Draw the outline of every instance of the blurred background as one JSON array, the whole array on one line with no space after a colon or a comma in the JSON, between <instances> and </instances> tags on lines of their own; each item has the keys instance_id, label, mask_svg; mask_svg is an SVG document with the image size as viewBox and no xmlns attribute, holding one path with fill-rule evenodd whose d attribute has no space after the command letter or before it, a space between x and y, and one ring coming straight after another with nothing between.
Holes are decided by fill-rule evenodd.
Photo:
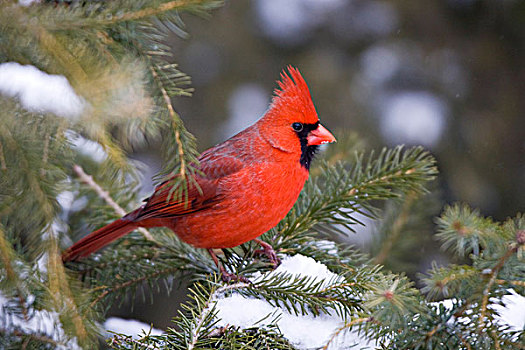
<instances>
[{"instance_id":1,"label":"blurred background","mask_svg":"<svg viewBox=\"0 0 525 350\"><path fill-rule=\"evenodd\" d=\"M188 38L173 36L169 43L181 70L192 77L195 90L192 98L179 98L175 104L187 127L196 137L201 151L233 135L259 118L267 108L281 70L288 64L298 67L307 81L321 120L332 130L355 131L371 149L400 144L422 145L437 156L440 176L435 186L440 205L432 209L432 216L438 215L443 204L458 201L465 202L499 221L525 210L525 0L429 0L425 1L333 0L253 0L228 2L207 19L184 15ZM157 327L166 327L173 312L163 316L148 302L135 304L134 315L129 315L127 307L113 310L113 314L154 322ZM149 149L137 150L135 157L151 167L145 175L144 197L152 191L150 179L159 169L158 152L153 144ZM417 266L417 272L429 269L429 259L440 260L437 243L418 253L428 258ZM165 306L167 301L157 297L156 304Z\"/></svg>"}]
</instances>

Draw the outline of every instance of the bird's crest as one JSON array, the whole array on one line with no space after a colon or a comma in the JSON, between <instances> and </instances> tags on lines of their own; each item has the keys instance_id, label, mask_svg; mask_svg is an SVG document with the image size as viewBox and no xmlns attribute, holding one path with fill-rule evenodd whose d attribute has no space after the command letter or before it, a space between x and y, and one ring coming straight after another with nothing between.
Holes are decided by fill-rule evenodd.
<instances>
[{"instance_id":1,"label":"bird's crest","mask_svg":"<svg viewBox=\"0 0 525 350\"><path fill-rule=\"evenodd\" d=\"M295 121L311 124L318 122L318 117L307 84L297 68L289 66L281 72L281 80L278 82L279 88L274 90L275 95L273 99L271 108L285 113L291 118L295 118Z\"/></svg>"}]
</instances>

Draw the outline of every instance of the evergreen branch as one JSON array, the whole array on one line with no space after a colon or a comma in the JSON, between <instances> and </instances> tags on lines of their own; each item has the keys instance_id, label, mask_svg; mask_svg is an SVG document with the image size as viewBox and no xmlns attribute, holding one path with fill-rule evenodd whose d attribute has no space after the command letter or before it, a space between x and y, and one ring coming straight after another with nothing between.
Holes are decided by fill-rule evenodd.
<instances>
[{"instance_id":1,"label":"evergreen branch","mask_svg":"<svg viewBox=\"0 0 525 350\"><path fill-rule=\"evenodd\" d=\"M176 65L168 65L161 66L155 62L152 56L146 54L149 64L149 68L155 83L161 94L163 103L166 107L170 121L170 126L169 130L173 133L173 137L166 138L167 141L171 141L167 146L168 160L162 172L155 177L163 182L167 180L170 191L167 200L172 198L188 200L188 188L190 184L199 187L193 175L197 172L196 167L198 163L198 153L196 150L194 137L186 130L180 117L173 107L171 100L172 95L182 95L187 92L177 87L177 82L170 79L164 79L169 72L183 78L181 84L189 83L183 74L176 70ZM172 157L176 151L179 157Z\"/></svg>"},{"instance_id":2,"label":"evergreen branch","mask_svg":"<svg viewBox=\"0 0 525 350\"><path fill-rule=\"evenodd\" d=\"M480 275L479 270L471 266L465 265L451 265L447 267L443 267L439 268L434 262L431 269L429 272L429 277L421 278L424 285L422 289L422 293L427 294L428 298L432 298L440 294L444 296L454 295L459 290L470 285L477 285L480 281Z\"/></svg>"},{"instance_id":3,"label":"evergreen branch","mask_svg":"<svg viewBox=\"0 0 525 350\"><path fill-rule=\"evenodd\" d=\"M525 287L525 281L511 280L496 279L495 282L499 284L512 284L516 286L523 287Z\"/></svg>"},{"instance_id":4,"label":"evergreen branch","mask_svg":"<svg viewBox=\"0 0 525 350\"><path fill-rule=\"evenodd\" d=\"M391 226L391 233L386 239L382 241L382 247L378 254L374 257L373 262L378 265L383 264L387 258L394 244L399 238L401 234L403 227L407 224L410 214L411 214L409 210L412 204L416 199L416 195L413 193L407 195L402 205L400 213L397 217L394 222Z\"/></svg>"},{"instance_id":5,"label":"evergreen branch","mask_svg":"<svg viewBox=\"0 0 525 350\"><path fill-rule=\"evenodd\" d=\"M50 232L48 242L48 280L50 296L56 310L67 310L66 314L74 328L74 334L79 341L84 344L88 343L91 335L84 323L88 321L83 314L82 314L75 300L73 292L68 282L65 270L58 247L58 244L54 232Z\"/></svg>"},{"instance_id":6,"label":"evergreen branch","mask_svg":"<svg viewBox=\"0 0 525 350\"><path fill-rule=\"evenodd\" d=\"M28 322L28 311L26 305L26 301L20 285L20 280L18 275L15 271L15 267L13 265L13 261L16 265L15 257L15 253L6 238L4 229L2 224L0 222L0 259L2 266L5 271L5 279L7 283L12 282L15 286L15 287L24 319Z\"/></svg>"},{"instance_id":7,"label":"evergreen branch","mask_svg":"<svg viewBox=\"0 0 525 350\"><path fill-rule=\"evenodd\" d=\"M208 282L206 286L196 283L190 290L190 294L191 302L182 306L183 312L179 311L179 315L174 321L178 331L170 327L167 341L169 345L173 345L178 349L186 349L191 350L204 347L207 342L205 338L209 337L212 333L216 315L216 308L215 304L217 287L218 282L215 274L213 280Z\"/></svg>"},{"instance_id":8,"label":"evergreen branch","mask_svg":"<svg viewBox=\"0 0 525 350\"><path fill-rule=\"evenodd\" d=\"M330 281L326 287L325 281L306 276L296 276L286 273L269 273L260 280L256 280L240 289L237 292L242 295L247 295L264 299L273 306L283 307L289 312L293 312L296 314L305 314L310 312L315 315L319 315L322 312L329 314L334 311L342 317L346 317L357 311L361 310L360 304L361 300L358 296L364 288L363 286L339 280L335 281Z\"/></svg>"},{"instance_id":9,"label":"evergreen branch","mask_svg":"<svg viewBox=\"0 0 525 350\"><path fill-rule=\"evenodd\" d=\"M42 163L43 167L41 167L40 172L42 176L45 176L46 172L45 166L47 163L48 162L49 150L50 136L51 136L49 132L46 132L46 133L44 137L44 142L42 156Z\"/></svg>"},{"instance_id":10,"label":"evergreen branch","mask_svg":"<svg viewBox=\"0 0 525 350\"><path fill-rule=\"evenodd\" d=\"M336 330L322 349L324 350L328 350L328 349L332 343L343 331L350 330L353 326L369 322L373 322L374 321L373 317L363 317L361 318L357 318L347 323L341 327Z\"/></svg>"},{"instance_id":11,"label":"evergreen branch","mask_svg":"<svg viewBox=\"0 0 525 350\"><path fill-rule=\"evenodd\" d=\"M465 346L467 350L472 350L472 347L470 345L462 335L460 332L458 335L458 337L463 345Z\"/></svg>"},{"instance_id":12,"label":"evergreen branch","mask_svg":"<svg viewBox=\"0 0 525 350\"><path fill-rule=\"evenodd\" d=\"M27 22L31 25L30 29L36 39L37 38L41 46L41 48L45 50L47 54L54 58L60 66L60 71L67 72L67 74L74 86L80 82L88 80L88 75L78 61L78 59L61 44L54 35L47 31L44 27L37 24L33 24L34 21L29 21Z\"/></svg>"},{"instance_id":13,"label":"evergreen branch","mask_svg":"<svg viewBox=\"0 0 525 350\"><path fill-rule=\"evenodd\" d=\"M484 328L485 320L485 316L489 299L491 289L493 285L496 281L498 273L502 268L507 260L518 250L518 245L513 243L514 244L510 244L505 254L500 258L498 262L491 271L489 275L490 277L489 281L483 291L482 296L483 294L480 316L479 320L478 331L480 331Z\"/></svg>"},{"instance_id":14,"label":"evergreen branch","mask_svg":"<svg viewBox=\"0 0 525 350\"><path fill-rule=\"evenodd\" d=\"M170 267L171 268L166 268L155 272L148 275L144 275L110 287L101 286L94 289L95 290L102 289L106 289L100 294L91 302L90 307L93 307L106 297L109 294L138 284L149 279L153 279L163 275L178 271L178 268Z\"/></svg>"},{"instance_id":15,"label":"evergreen branch","mask_svg":"<svg viewBox=\"0 0 525 350\"><path fill-rule=\"evenodd\" d=\"M125 175L131 175L132 177L136 177L135 171L136 171L129 159L122 148L118 146L113 138L109 133L106 125L100 128L96 128L92 135L95 141L102 145L107 155L107 159L103 163L102 171L119 181L125 182Z\"/></svg>"},{"instance_id":16,"label":"evergreen branch","mask_svg":"<svg viewBox=\"0 0 525 350\"><path fill-rule=\"evenodd\" d=\"M132 3L132 9L125 3L119 2L114 6L111 4L105 4L105 6L95 5L85 9L81 6L72 5L72 11L65 11L54 21L47 23L47 27L51 30L75 30L89 28L108 27L112 27L120 23L129 22L131 23L162 15L169 12L185 10L195 12L201 12L216 8L222 5L223 1L211 0L172 0L165 2L160 2L156 1Z\"/></svg>"},{"instance_id":17,"label":"evergreen branch","mask_svg":"<svg viewBox=\"0 0 525 350\"><path fill-rule=\"evenodd\" d=\"M124 216L127 214L125 210L116 203L110 196L108 191L103 190L93 179L92 175L87 175L81 166L76 163L73 167L74 172L79 176L80 180L86 184L96 192L100 198L104 200L107 204L113 208L116 213L120 216ZM155 240L148 230L140 226L137 230L143 235L145 239L155 242Z\"/></svg>"},{"instance_id":18,"label":"evergreen branch","mask_svg":"<svg viewBox=\"0 0 525 350\"><path fill-rule=\"evenodd\" d=\"M0 142L0 170L7 170L7 166L5 158L3 149L2 142Z\"/></svg>"},{"instance_id":19,"label":"evergreen branch","mask_svg":"<svg viewBox=\"0 0 525 350\"><path fill-rule=\"evenodd\" d=\"M490 240L494 243L501 238L496 234L498 227L490 219L481 217L478 210L472 210L467 206L456 203L452 206L446 206L441 216L437 219L438 229L436 236L442 243L444 249L452 248L459 256L464 256L471 252L475 255L479 255L480 249L489 246L486 242Z\"/></svg>"},{"instance_id":20,"label":"evergreen branch","mask_svg":"<svg viewBox=\"0 0 525 350\"><path fill-rule=\"evenodd\" d=\"M341 162L333 166L324 165L320 175L312 179L308 182L291 212L279 224L276 229L279 233L277 241L272 243L280 246L309 230L314 226L320 230L341 234L345 234L349 231L354 231L352 225L362 223L352 215L358 213L371 217L377 216L376 200L385 200L400 197L408 192L419 193L425 192L424 183L434 178L437 173L434 158L420 147L404 150L402 146L394 149L383 149L377 157L372 152L365 162L363 154L356 154L355 162L350 164ZM341 230L343 226L347 231Z\"/></svg>"},{"instance_id":21,"label":"evergreen branch","mask_svg":"<svg viewBox=\"0 0 525 350\"><path fill-rule=\"evenodd\" d=\"M12 262L14 255L12 249L5 236L5 232L1 223L0 224L0 260L5 271L5 276L8 281L15 279L17 276L14 270L11 262Z\"/></svg>"},{"instance_id":22,"label":"evergreen branch","mask_svg":"<svg viewBox=\"0 0 525 350\"><path fill-rule=\"evenodd\" d=\"M110 340L107 340L108 346L115 349L121 349L117 346L124 344L131 345L133 349L159 349L158 347L148 344L144 344L145 339L144 338L136 340L132 337L134 336L119 334L114 334Z\"/></svg>"},{"instance_id":23,"label":"evergreen branch","mask_svg":"<svg viewBox=\"0 0 525 350\"><path fill-rule=\"evenodd\" d=\"M97 193L99 197L105 201L109 206L113 208L116 213L120 216L126 216L126 211L121 207L113 200L109 194L109 192L104 190L94 181L92 176L86 174L81 166L76 163L73 167L74 172L77 174L81 181L85 183Z\"/></svg>"},{"instance_id":24,"label":"evergreen branch","mask_svg":"<svg viewBox=\"0 0 525 350\"><path fill-rule=\"evenodd\" d=\"M185 161L183 145L180 138L180 133L175 121L180 121L180 117L175 111L172 104L170 97L158 78L158 75L155 69L150 65L150 70L154 79L157 83L159 89L160 89L165 104L171 119L176 144L178 145L177 150L178 150L179 158L180 165L179 174L182 178L186 178L186 163Z\"/></svg>"},{"instance_id":25,"label":"evergreen branch","mask_svg":"<svg viewBox=\"0 0 525 350\"><path fill-rule=\"evenodd\" d=\"M208 0L175 0L160 4L160 5L155 8L146 8L135 12L131 12L118 16L113 17L107 20L100 20L95 24L102 26L112 25L121 22L138 20L143 18L148 17L156 16L165 12L175 10L179 10L192 5L199 5L211 2Z\"/></svg>"},{"instance_id":26,"label":"evergreen branch","mask_svg":"<svg viewBox=\"0 0 525 350\"><path fill-rule=\"evenodd\" d=\"M168 281L165 277L177 275L203 275L215 271L209 258L203 251L180 242L173 233L166 233L157 235L159 244L148 241L141 237L132 234L123 239L111 250L104 250L101 254L97 254L91 259L86 259L80 263L71 265L92 289L92 294L97 296L103 293L98 300L93 303L97 304L107 296L111 303L119 294L134 293L136 289L141 286L141 282L147 282L152 290L154 285L160 286L160 281L164 281L166 290L170 291L172 280ZM134 264L128 264L131 260Z\"/></svg>"},{"instance_id":27,"label":"evergreen branch","mask_svg":"<svg viewBox=\"0 0 525 350\"><path fill-rule=\"evenodd\" d=\"M39 335L30 333L26 333L19 330L9 330L0 328L0 334L4 334L6 338L10 336L18 337L24 339L26 339L52 345L58 347L67 348L68 343L57 341L51 337L43 335ZM25 343L27 348L28 343ZM23 346L22 349L26 349Z\"/></svg>"}]
</instances>

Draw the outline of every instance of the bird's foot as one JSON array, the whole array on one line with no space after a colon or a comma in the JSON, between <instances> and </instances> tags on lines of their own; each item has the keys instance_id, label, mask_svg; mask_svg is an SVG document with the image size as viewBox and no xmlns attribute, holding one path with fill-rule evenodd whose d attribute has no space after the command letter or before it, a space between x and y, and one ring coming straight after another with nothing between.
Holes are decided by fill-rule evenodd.
<instances>
[{"instance_id":1,"label":"bird's foot","mask_svg":"<svg viewBox=\"0 0 525 350\"><path fill-rule=\"evenodd\" d=\"M221 267L221 278L223 282L228 283L233 282L237 282L250 283L250 280L246 277L227 272L224 268Z\"/></svg>"},{"instance_id":2,"label":"bird's foot","mask_svg":"<svg viewBox=\"0 0 525 350\"><path fill-rule=\"evenodd\" d=\"M274 269L278 267L280 265L281 261L277 255L275 251L271 245L259 239L254 239L254 241L261 245L262 249L256 250L255 250L254 254L263 254L267 256Z\"/></svg>"},{"instance_id":3,"label":"bird's foot","mask_svg":"<svg viewBox=\"0 0 525 350\"><path fill-rule=\"evenodd\" d=\"M232 282L239 282L250 283L250 280L243 276L235 275L237 274L227 272L225 268L220 264L218 259L213 249L208 249L208 251L212 258L215 264L219 269L221 274L221 277L222 281L227 283Z\"/></svg>"}]
</instances>

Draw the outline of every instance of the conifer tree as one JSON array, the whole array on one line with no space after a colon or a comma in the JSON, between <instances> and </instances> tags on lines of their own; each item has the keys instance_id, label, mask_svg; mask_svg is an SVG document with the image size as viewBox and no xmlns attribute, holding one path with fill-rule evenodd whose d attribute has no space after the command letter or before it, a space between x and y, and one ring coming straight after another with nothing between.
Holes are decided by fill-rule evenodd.
<instances>
[{"instance_id":1,"label":"conifer tree","mask_svg":"<svg viewBox=\"0 0 525 350\"><path fill-rule=\"evenodd\" d=\"M424 288L418 289L405 275L393 273L381 266L424 214L419 208L433 202L427 188L438 172L434 158L423 149L398 147L370 152L355 135L339 135L341 142L323 155L291 212L277 226L262 236L282 257L307 256L325 265L334 277L329 281L283 272L273 272L270 262L256 254L256 247L249 243L225 251L220 260L228 270L248 277L251 282L223 283L208 253L183 243L167 229L138 230L81 262L62 264L60 252L82 235L136 207L140 200L133 189L139 185L138 165L126 157L129 151L151 139L162 139L165 168L158 176L159 181L173 174L192 175L198 156L195 139L185 128L172 98L191 95L190 78L178 69L165 43L167 35L184 33L180 12L204 15L221 5L220 1L198 0L41 1L22 6L17 0L0 2L0 69L15 69L50 79L73 92L61 106L24 100L23 88L14 84L0 93L0 348L97 348L106 309L123 295L132 294L144 286L178 288L170 284L184 276L191 277L190 300L174 318L172 327L158 337L146 333L139 339L118 333L105 341L114 349L297 349L278 326L278 317L247 327L220 323L220 301L233 296L264 301L290 315L338 316L342 323L322 346L335 349L340 336L354 332L383 349L524 349L524 330L511 330L498 320L498 307L510 295L525 295L525 219L521 214L500 224L461 204L448 205L437 220L436 237L453 254L463 258L464 264L433 268L420 278ZM357 228L363 215L377 220L382 236L380 247L369 254L333 241ZM184 196L186 175L172 184L176 196ZM98 157L85 153L86 145L97 151Z\"/></svg>"}]
</instances>

